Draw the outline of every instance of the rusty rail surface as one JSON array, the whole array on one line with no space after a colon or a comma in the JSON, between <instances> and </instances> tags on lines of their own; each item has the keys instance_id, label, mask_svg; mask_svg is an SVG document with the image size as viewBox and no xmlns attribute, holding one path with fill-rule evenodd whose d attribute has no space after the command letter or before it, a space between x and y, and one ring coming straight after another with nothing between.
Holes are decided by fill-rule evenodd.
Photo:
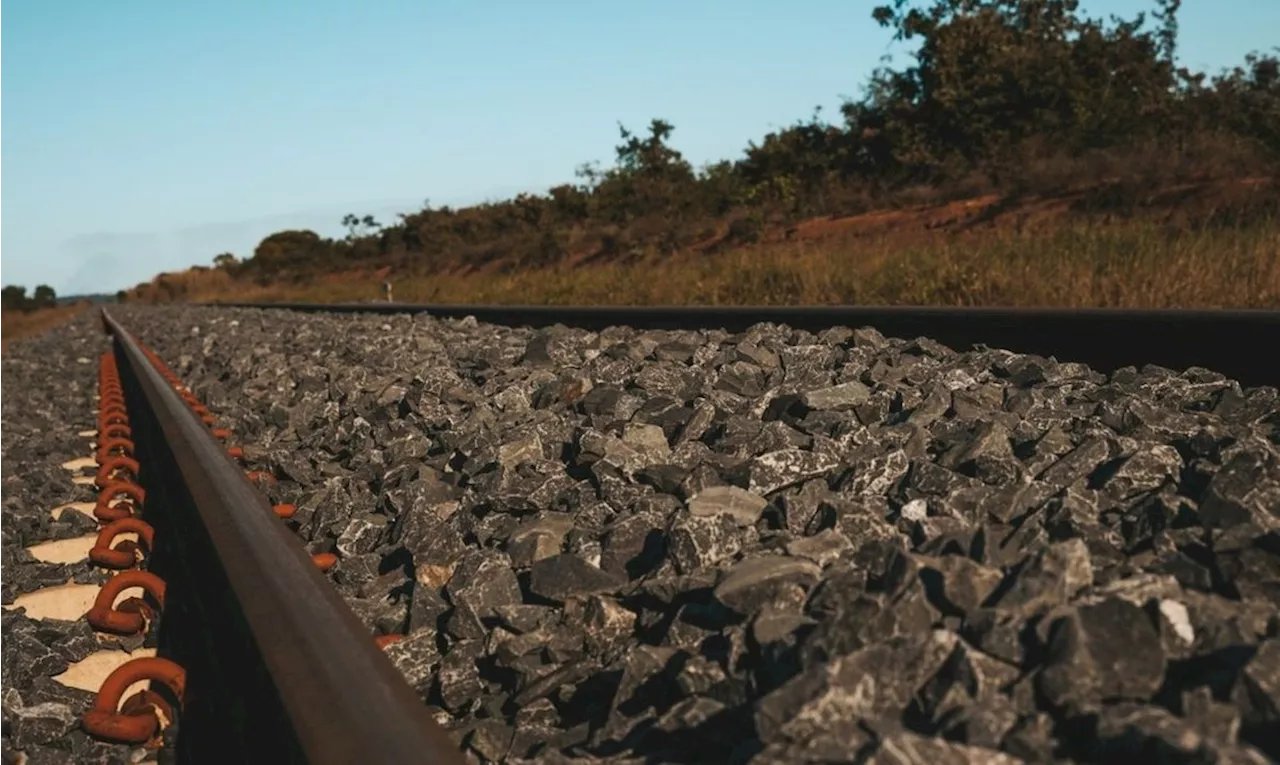
<instances>
[{"instance_id":1,"label":"rusty rail surface","mask_svg":"<svg viewBox=\"0 0 1280 765\"><path fill-rule=\"evenodd\" d=\"M977 307L857 306L569 306L433 305L382 302L378 303L208 303L217 306L335 313L428 314L444 318L474 317L479 321L508 325L546 326L556 323L592 329L621 324L642 329L724 329L736 333L758 322L773 322L816 332L832 326L871 326L890 337L927 337L961 351L980 345L1083 363L1107 374L1121 367L1155 364L1179 371L1197 365L1226 375L1247 386L1280 385L1280 355L1270 349L1280 343L1280 310L1082 309Z\"/></svg>"},{"instance_id":2,"label":"rusty rail surface","mask_svg":"<svg viewBox=\"0 0 1280 765\"><path fill-rule=\"evenodd\" d=\"M144 734L154 742L157 717L175 712L156 691L138 693L117 710L120 692L139 678L161 682L178 701L175 754L180 762L462 763L461 754L320 571L319 565L278 518L279 512L256 490L233 455L217 438L229 435L213 428L214 418L166 368L104 309L103 325L114 338L113 352L104 357L101 439L116 444L99 450L114 461L104 465L100 521L109 525L97 555L117 569L131 568L140 549L132 542L110 547L115 534L133 530L147 552L147 570L122 571L104 590L135 586L142 577L159 593L158 665L128 664L104 689L84 727L97 735L135 741ZM151 607L140 602L131 611L117 606L116 628L127 633L138 628ZM139 504L141 520L129 520Z\"/></svg>"}]
</instances>

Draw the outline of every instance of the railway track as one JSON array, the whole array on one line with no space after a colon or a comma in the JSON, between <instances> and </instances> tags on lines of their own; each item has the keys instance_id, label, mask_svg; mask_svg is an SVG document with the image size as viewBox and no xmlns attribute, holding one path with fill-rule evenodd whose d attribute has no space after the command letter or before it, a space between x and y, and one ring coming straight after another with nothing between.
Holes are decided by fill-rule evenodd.
<instances>
[{"instance_id":1,"label":"railway track","mask_svg":"<svg viewBox=\"0 0 1280 765\"><path fill-rule=\"evenodd\" d=\"M133 714L118 714L119 691L142 675L166 685L175 696L182 687L192 691L181 703L181 734L175 747L178 761L353 763L461 762L461 757L402 678L320 572L322 566L279 521L288 511L269 504L221 440L231 436L162 362L104 310L102 319L115 344L106 366L119 378L104 394L100 428L101 477L124 470L131 480L105 483L97 511L102 521L141 523L151 544L144 573L120 573L121 587L143 583L152 599L164 600L157 638L160 659L138 659L119 670L119 678L85 719L86 729L104 738L128 731L127 743L143 743L134 731L153 728L156 711L135 705ZM126 510L103 512L117 493L127 493L143 512L135 517ZM110 626L110 616L129 621L125 613L104 614L101 600L89 617L95 625ZM131 453L112 457L113 446Z\"/></svg>"},{"instance_id":2,"label":"railway track","mask_svg":"<svg viewBox=\"0 0 1280 765\"><path fill-rule=\"evenodd\" d=\"M134 659L113 674L79 723L98 738L156 745L177 762L463 762L535 759L561 749L582 763L618 756L678 761L802 762L811 757L887 762L1053 756L1065 746L1079 762L1171 746L1244 763L1278 754L1271 723L1280 717L1280 580L1280 519L1280 404L1274 390L1235 386L1276 384L1276 359L1262 350L1280 336L1280 314L754 309L657 310L430 307L367 305L222 307L167 313L157 329L123 307L101 313L113 346L103 363L95 472L101 533L88 557L125 578L102 591L143 585L149 599L89 613L94 628L152 626L157 658ZM362 323L349 349L385 343L393 350L366 363L398 366L409 349L465 361L442 377L416 365L417 392L367 380L327 395L342 423L306 471L268 443L296 417L284 403L222 415L196 397L199 386L221 401L241 386L231 370L253 370L244 390L261 391L281 363L300 381L317 371L290 347L334 335L343 313ZM351 561L406 565L429 621L408 606L408 627L371 629L366 596L334 585L354 575L362 593L395 570L360 579ZM286 497L276 482L307 484L311 468L343 482L365 471L384 497L373 513L317 524L326 499ZM917 697L894 723L840 695L888 665ZM269 313L245 341L255 361L213 369L199 360ZM387 657L403 629L440 648L426 685L410 653ZM692 381L642 373L647 358L667 373L682 364L715 365L719 383L690 394ZM632 362L637 401L585 395ZM351 541L380 514L394 516L390 540L373 553ZM1062 366L995 350L957 356L931 340L984 345L1058 357ZM1105 652L1113 640L1160 655L1159 667L1131 666ZM430 486L427 499L404 500L392 484L409 463ZM1243 647L1227 689L1200 694L1231 650ZM548 330L494 330L454 347L478 325L444 320L463 317ZM422 430L436 445L404 450L396 418ZM418 512L437 513L452 508L411 542L402 526ZM572 436L536 412L586 412ZM742 332L709 336L723 358L698 349L690 327ZM491 443L469 428L492 399ZM763 320L814 333L800 339L751 326ZM366 472L361 453L405 453ZM321 313L317 327L294 329L288 316ZM860 326L930 341L896 344ZM123 699L137 679L153 680L151 692ZM937 383L911 394L923 367ZM840 361L822 360L830 344L846 348ZM949 420L979 420L959 436ZM837 715L825 731L802 722ZM1220 731L1195 716L1229 718ZM328 369L331 388L352 370ZM1026 652L1000 642L1021 633ZM461 546L440 545L456 526ZM295 332L273 352L271 335ZM508 380L501 359L522 370ZM654 533L666 538L652 560Z\"/></svg>"}]
</instances>

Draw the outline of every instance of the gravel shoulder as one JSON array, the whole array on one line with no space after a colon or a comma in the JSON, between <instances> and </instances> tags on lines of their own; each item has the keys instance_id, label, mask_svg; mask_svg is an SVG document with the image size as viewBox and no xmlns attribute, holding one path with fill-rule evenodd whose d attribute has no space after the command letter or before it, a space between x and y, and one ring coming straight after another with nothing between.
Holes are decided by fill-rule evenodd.
<instances>
[{"instance_id":1,"label":"gravel shoulder","mask_svg":"<svg viewBox=\"0 0 1280 765\"><path fill-rule=\"evenodd\" d=\"M385 650L475 761L762 763L1095 761L1156 756L1177 762L1263 762L1280 756L1280 397L1274 388L1246 389L1208 370L1128 369L1105 377L1083 366L994 350L959 353L929 341L887 339L870 329L833 329L816 335L763 324L746 333L532 330L410 316L308 315L277 311L121 306L116 314L169 364L236 435L251 466L277 475L270 498L299 506L290 524L311 551L339 555L329 577L373 634L407 633ZM5 440L6 553L9 557L10 442ZM70 330L44 342L69 359Z\"/></svg>"}]
</instances>

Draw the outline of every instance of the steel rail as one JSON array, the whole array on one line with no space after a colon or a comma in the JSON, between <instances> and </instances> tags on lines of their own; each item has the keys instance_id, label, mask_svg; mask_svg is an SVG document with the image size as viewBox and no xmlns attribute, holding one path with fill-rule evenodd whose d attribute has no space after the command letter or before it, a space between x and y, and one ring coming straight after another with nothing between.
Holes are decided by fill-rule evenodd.
<instances>
[{"instance_id":1,"label":"steel rail","mask_svg":"<svg viewBox=\"0 0 1280 765\"><path fill-rule=\"evenodd\" d=\"M313 763L463 763L462 756L369 633L317 569L299 541L275 516L270 505L145 355L130 333L104 308L102 320L112 335L131 413L136 410L134 438L145 453L146 514L156 522L158 542L153 565L171 586L161 621L160 650L188 668L188 699L179 722L179 759L190 761L303 761ZM165 540L181 538L181 546L161 549Z\"/></svg>"},{"instance_id":2,"label":"steel rail","mask_svg":"<svg viewBox=\"0 0 1280 765\"><path fill-rule=\"evenodd\" d=\"M565 306L423 305L384 302L380 303L207 303L215 306L337 313L424 313L447 318L475 317L479 321L508 325L543 326L558 324L593 329L622 324L643 329L721 328L737 333L758 322L772 322L812 331L835 326L871 326L890 337L927 337L959 350L981 345L1084 363L1106 374L1124 367L1154 364L1177 370L1198 366L1219 372L1248 386L1280 384L1280 312L1272 310L1179 310L988 308L817 306L717 306L603 307Z\"/></svg>"}]
</instances>

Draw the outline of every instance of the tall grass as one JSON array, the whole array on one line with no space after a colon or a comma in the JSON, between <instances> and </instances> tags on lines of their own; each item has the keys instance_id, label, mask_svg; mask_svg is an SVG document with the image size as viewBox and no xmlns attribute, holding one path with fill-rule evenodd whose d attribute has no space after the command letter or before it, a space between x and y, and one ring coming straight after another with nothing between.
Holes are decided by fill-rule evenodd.
<instances>
[{"instance_id":1,"label":"tall grass","mask_svg":"<svg viewBox=\"0 0 1280 765\"><path fill-rule=\"evenodd\" d=\"M563 266L504 274L419 276L394 280L396 301L566 305L571 304L653 305L816 304L1174 308L1280 308L1280 221L1268 219L1237 227L1175 228L1150 220L1128 220L1104 224L1073 222L1036 232L996 229L978 234L942 235L914 243L894 234L872 237L839 234L824 240L758 245L713 255L681 255L632 263L572 268ZM381 281L360 281L255 287L229 282L189 285L179 299L341 302L381 299Z\"/></svg>"},{"instance_id":2,"label":"tall grass","mask_svg":"<svg viewBox=\"0 0 1280 765\"><path fill-rule=\"evenodd\" d=\"M30 311L4 310L0 315L0 349L14 340L37 335L53 327L70 320L81 312L90 308L90 304L85 302L71 305L63 305Z\"/></svg>"}]
</instances>

